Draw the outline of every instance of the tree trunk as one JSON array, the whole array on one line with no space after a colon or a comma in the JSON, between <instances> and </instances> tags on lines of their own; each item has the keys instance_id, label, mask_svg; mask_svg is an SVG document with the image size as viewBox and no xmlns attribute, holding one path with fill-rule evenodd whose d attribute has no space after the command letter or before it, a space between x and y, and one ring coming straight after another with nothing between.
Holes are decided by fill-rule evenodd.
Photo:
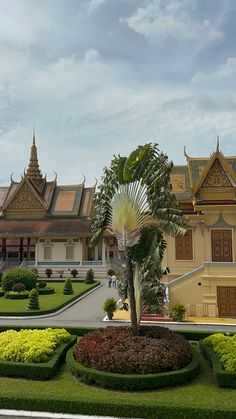
<instances>
[{"instance_id":1,"label":"tree trunk","mask_svg":"<svg viewBox=\"0 0 236 419\"><path fill-rule=\"evenodd\" d=\"M136 306L134 289L133 274L133 269L132 262L131 258L127 255L126 259L127 261L127 275L128 289L128 293L130 308L131 323L132 327L133 335L138 337L139 333L138 324L137 319Z\"/></svg>"}]
</instances>

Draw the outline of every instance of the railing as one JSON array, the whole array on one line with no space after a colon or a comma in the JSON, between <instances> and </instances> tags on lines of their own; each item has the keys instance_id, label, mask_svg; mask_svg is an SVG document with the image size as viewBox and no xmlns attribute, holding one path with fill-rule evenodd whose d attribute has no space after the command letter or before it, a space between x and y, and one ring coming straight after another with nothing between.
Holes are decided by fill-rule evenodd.
<instances>
[{"instance_id":1,"label":"railing","mask_svg":"<svg viewBox=\"0 0 236 419\"><path fill-rule=\"evenodd\" d=\"M99 266L103 265L103 262L100 260L95 260L91 261L83 261L82 264L84 266L96 266L100 265Z\"/></svg>"},{"instance_id":2,"label":"railing","mask_svg":"<svg viewBox=\"0 0 236 419\"><path fill-rule=\"evenodd\" d=\"M123 268L125 264L125 260L123 259L115 258L111 258L109 261L109 265L110 265L116 269L122 270L122 268Z\"/></svg>"},{"instance_id":3,"label":"railing","mask_svg":"<svg viewBox=\"0 0 236 419\"><path fill-rule=\"evenodd\" d=\"M73 262L68 262L56 261L58 262L54 261L47 261L42 262L38 262L38 266L76 266L80 265L80 262L79 261Z\"/></svg>"}]
</instances>

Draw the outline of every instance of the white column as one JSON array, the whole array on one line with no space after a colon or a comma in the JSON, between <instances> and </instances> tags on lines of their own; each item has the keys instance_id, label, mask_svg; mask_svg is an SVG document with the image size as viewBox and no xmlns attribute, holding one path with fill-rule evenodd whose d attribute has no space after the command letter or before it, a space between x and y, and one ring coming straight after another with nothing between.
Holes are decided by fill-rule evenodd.
<instances>
[{"instance_id":1,"label":"white column","mask_svg":"<svg viewBox=\"0 0 236 419\"><path fill-rule=\"evenodd\" d=\"M37 268L38 264L38 239L35 239L35 265Z\"/></svg>"},{"instance_id":2,"label":"white column","mask_svg":"<svg viewBox=\"0 0 236 419\"><path fill-rule=\"evenodd\" d=\"M95 245L95 259L97 262L98 258L98 245Z\"/></svg>"},{"instance_id":3,"label":"white column","mask_svg":"<svg viewBox=\"0 0 236 419\"><path fill-rule=\"evenodd\" d=\"M105 265L106 263L106 243L104 238L102 241L102 264Z\"/></svg>"},{"instance_id":4,"label":"white column","mask_svg":"<svg viewBox=\"0 0 236 419\"><path fill-rule=\"evenodd\" d=\"M83 238L80 238L78 243L79 249L79 258L80 266L84 265L83 264L83 248L84 244L83 242Z\"/></svg>"}]
</instances>

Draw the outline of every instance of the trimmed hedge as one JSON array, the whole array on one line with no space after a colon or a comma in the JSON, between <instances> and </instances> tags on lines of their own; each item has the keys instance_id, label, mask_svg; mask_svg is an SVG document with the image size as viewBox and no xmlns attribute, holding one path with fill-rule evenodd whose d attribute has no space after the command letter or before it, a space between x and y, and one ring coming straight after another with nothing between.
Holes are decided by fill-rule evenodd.
<instances>
[{"instance_id":1,"label":"trimmed hedge","mask_svg":"<svg viewBox=\"0 0 236 419\"><path fill-rule=\"evenodd\" d=\"M80 378L84 382L88 384L95 384L110 389L135 391L149 389L168 387L183 385L194 378L198 374L200 362L199 357L196 351L192 348L192 360L189 365L179 370L154 374L125 374L109 373L85 367L74 359L74 354L75 346L67 352L66 362L73 375Z\"/></svg>"},{"instance_id":2,"label":"trimmed hedge","mask_svg":"<svg viewBox=\"0 0 236 419\"><path fill-rule=\"evenodd\" d=\"M14 291L10 291L5 293L4 298L11 299L19 300L20 299L28 299L29 295L29 291L16 292Z\"/></svg>"},{"instance_id":3,"label":"trimmed hedge","mask_svg":"<svg viewBox=\"0 0 236 419\"><path fill-rule=\"evenodd\" d=\"M207 345L201 340L199 343L200 349L202 353L208 361L211 366L212 366L213 372L214 377L217 384L221 387L229 388L233 388L236 389L236 372L227 371L222 367L219 356L217 355L211 347Z\"/></svg>"},{"instance_id":4,"label":"trimmed hedge","mask_svg":"<svg viewBox=\"0 0 236 419\"><path fill-rule=\"evenodd\" d=\"M33 313L29 311L17 312L10 312L12 311L6 312L1 312L0 310L0 316L7 316L5 317L12 316L16 317L29 316L40 316L46 314L54 313L61 309L62 308L73 302L79 298L93 289L99 286L101 283L100 281L96 281L90 288L85 290L78 295L79 294L76 295L68 301L67 301L60 305L50 310L42 310ZM64 280L62 281L53 281L56 282L64 282ZM79 280L76 282L83 282L84 284L84 281L79 281ZM24 324L22 327L25 328Z\"/></svg>"},{"instance_id":5,"label":"trimmed hedge","mask_svg":"<svg viewBox=\"0 0 236 419\"><path fill-rule=\"evenodd\" d=\"M34 288L36 287L37 277L35 273L26 269L21 268L18 268L7 271L3 276L2 281L2 288L6 291L11 291L13 286L17 283L22 283L25 285L25 289L29 291Z\"/></svg>"},{"instance_id":6,"label":"trimmed hedge","mask_svg":"<svg viewBox=\"0 0 236 419\"><path fill-rule=\"evenodd\" d=\"M0 361L0 376L5 376L22 377L30 379L42 380L46 380L52 378L56 373L60 362L65 355L68 349L74 344L77 339L77 336L71 336L71 340L55 349L49 361L44 363L28 363L24 362Z\"/></svg>"},{"instance_id":7,"label":"trimmed hedge","mask_svg":"<svg viewBox=\"0 0 236 419\"><path fill-rule=\"evenodd\" d=\"M55 289L52 287L39 288L37 287L38 294L41 295L46 295L53 294L55 293Z\"/></svg>"}]
</instances>

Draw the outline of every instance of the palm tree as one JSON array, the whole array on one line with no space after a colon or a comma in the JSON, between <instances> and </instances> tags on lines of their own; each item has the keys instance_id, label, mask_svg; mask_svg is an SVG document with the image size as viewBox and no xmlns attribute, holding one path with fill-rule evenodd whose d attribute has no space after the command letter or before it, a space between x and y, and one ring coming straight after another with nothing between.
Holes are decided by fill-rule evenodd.
<instances>
[{"instance_id":1,"label":"palm tree","mask_svg":"<svg viewBox=\"0 0 236 419\"><path fill-rule=\"evenodd\" d=\"M149 282L161 269L161 261L165 246L163 238L163 233L175 235L185 233L185 220L176 206L175 196L171 192L170 173L174 163L168 161L167 155L159 151L157 144L149 143L134 150L129 157L114 156L109 169L105 168L101 183L95 197L95 215L92 221L93 243L107 230L117 237L119 250L124 252L126 260L126 268L132 330L134 335L138 335L138 323L137 310L135 298L134 273L136 266L136 289L140 291L135 293L140 295L141 285L140 277L144 278L149 276ZM142 234L147 229L151 235L155 231L151 245L145 255L137 260L138 249L142 244Z\"/></svg>"}]
</instances>

